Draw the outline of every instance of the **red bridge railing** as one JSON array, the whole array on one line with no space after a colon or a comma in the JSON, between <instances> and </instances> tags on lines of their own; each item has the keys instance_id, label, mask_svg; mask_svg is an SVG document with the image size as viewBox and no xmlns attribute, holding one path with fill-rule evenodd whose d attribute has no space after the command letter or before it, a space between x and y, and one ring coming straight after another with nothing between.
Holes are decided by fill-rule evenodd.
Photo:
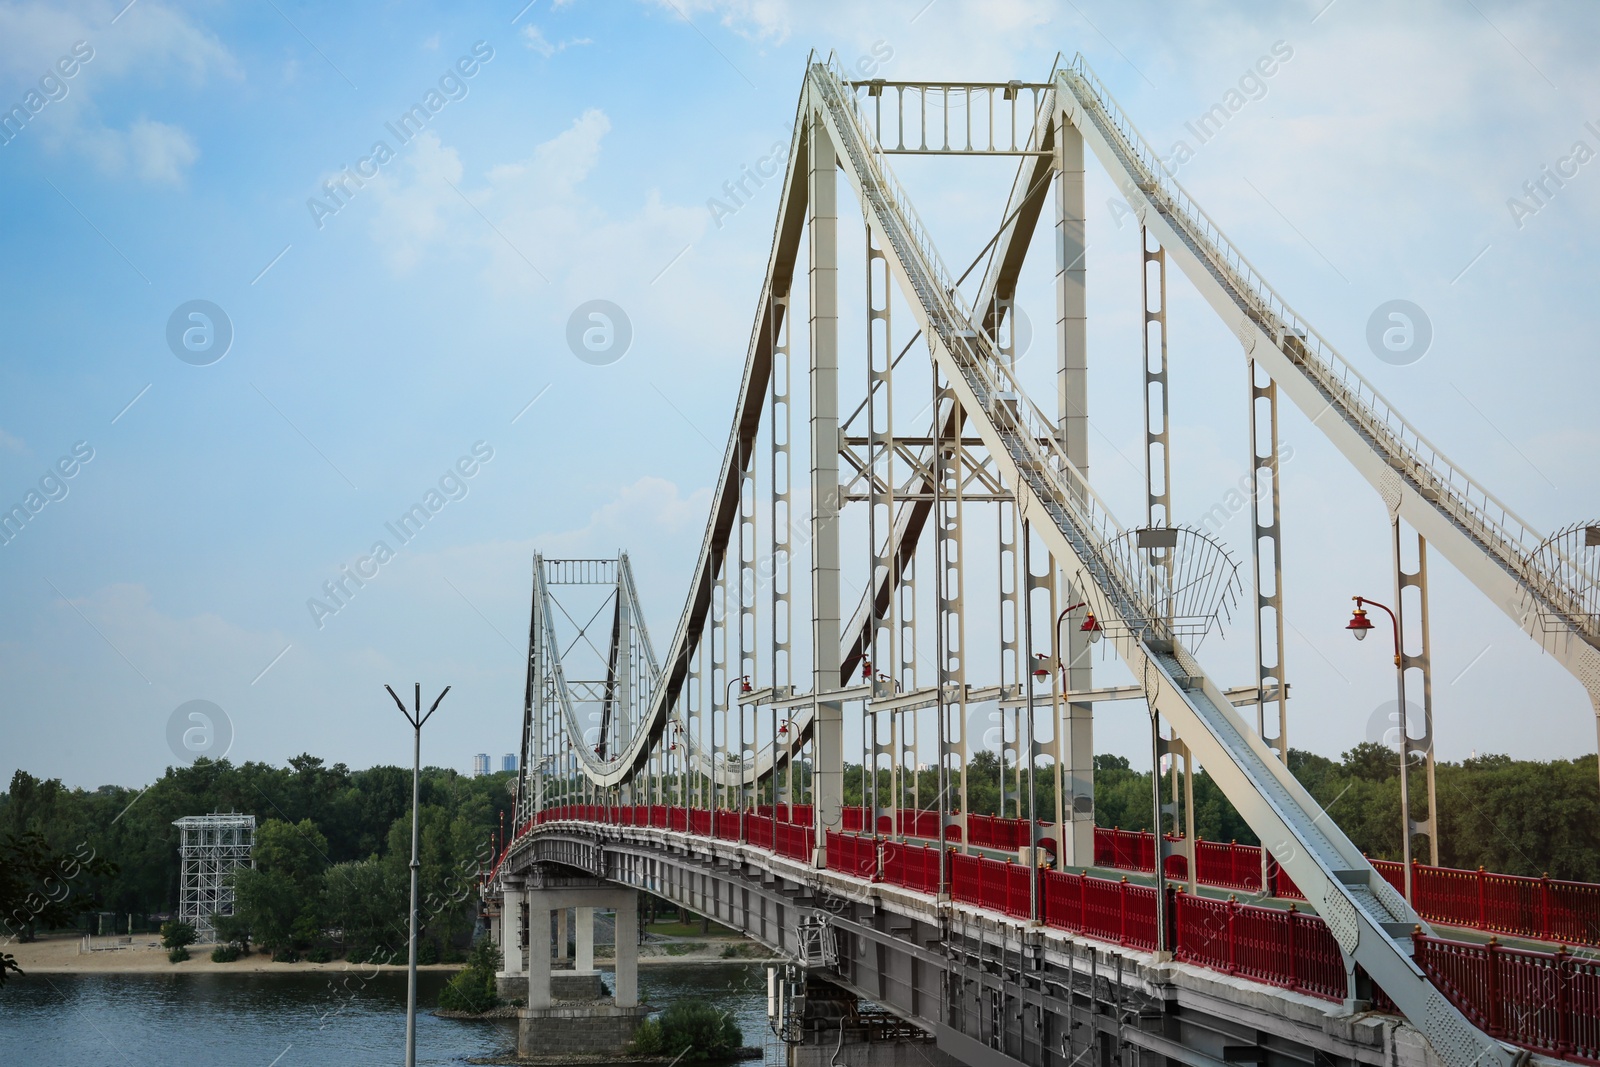
<instances>
[{"instance_id":1,"label":"red bridge railing","mask_svg":"<svg viewBox=\"0 0 1600 1067\"><path fill-rule=\"evenodd\" d=\"M1600 1063L1600 961L1576 958L1559 949L1555 954L1505 949L1492 940L1488 945L1471 945L1418 934L1414 936L1414 959L1444 995L1476 1025L1495 1038L1560 1057L1586 1063Z\"/></svg>"},{"instance_id":2,"label":"red bridge railing","mask_svg":"<svg viewBox=\"0 0 1600 1067\"><path fill-rule=\"evenodd\" d=\"M1418 863L1413 864L1413 906L1419 915L1430 922L1543 941L1600 947L1600 885L1585 883L1431 866ZM1196 841L1197 881L1204 885L1254 892L1262 891L1259 846ZM1153 869L1153 834L1097 827L1095 837L1095 866L1147 872ZM1269 871L1269 894L1282 899L1305 899L1275 861ZM1371 864L1396 890L1403 890L1404 876L1402 863L1374 859ZM1169 866L1168 877L1184 877Z\"/></svg>"},{"instance_id":3,"label":"red bridge railing","mask_svg":"<svg viewBox=\"0 0 1600 1067\"><path fill-rule=\"evenodd\" d=\"M828 869L867 881L880 881L930 895L945 887L953 900L1016 918L1037 917L1047 926L1149 952L1157 943L1157 888L1095 876L830 830L825 833ZM1562 948L1550 954L1464 943L1417 934L1413 956L1426 975L1469 1019L1492 1036L1548 1055L1600 1067L1600 960L1573 957ZM1193 896L1168 887L1168 942L1180 961L1327 1000L1343 1000L1346 976L1338 947L1323 921L1316 915ZM1435 912L1478 917L1467 925L1531 928L1595 938L1590 918L1596 886L1417 866L1413 892ZM565 820L663 829L749 844L804 863L812 859L814 831L810 806L760 807L744 813L656 806L572 805L548 809L516 830L518 838L536 824ZM1201 881L1237 888L1260 886L1260 850L1250 846L1196 846ZM1148 871L1154 858L1151 835L1112 830L1096 834L1096 864ZM995 848L1025 847L1029 835L1026 821L968 816L969 832ZM900 812L900 825L938 836L940 812ZM1399 864L1376 864L1390 881L1399 879ZM1375 1007L1393 1012L1393 1003L1375 988ZM1036 824L1036 838L1049 828Z\"/></svg>"},{"instance_id":4,"label":"red bridge railing","mask_svg":"<svg viewBox=\"0 0 1600 1067\"><path fill-rule=\"evenodd\" d=\"M1600 947L1600 885L1413 864L1413 908L1429 922L1542 941ZM731 841L746 840L775 851L781 825L811 826L813 813L810 805L757 806L740 824L738 815L662 806L627 806L575 805L560 809L570 818L673 829ZM1253 893L1263 892L1259 846L1199 840L1195 841L1196 881L1202 885ZM1054 853L1054 825L1037 821L1030 830L1027 820L970 814L966 817L968 844L1011 853L1033 842ZM1096 827L1094 866L1109 869L1151 873L1154 865L1154 838L1150 832ZM940 811L901 809L898 816L901 835L932 841L939 837ZM1266 893L1280 899L1303 900L1304 896L1275 861L1269 862ZM868 820L860 807L845 807L841 824L844 833L863 832ZM1375 859L1373 867L1398 890L1404 886L1400 863ZM1167 861L1166 876L1177 881L1188 878L1186 859L1176 855ZM810 854L790 833L786 855L802 859ZM960 842L960 828L948 827L946 842ZM880 834L887 836L889 819L880 819Z\"/></svg>"},{"instance_id":5,"label":"red bridge railing","mask_svg":"<svg viewBox=\"0 0 1600 1067\"><path fill-rule=\"evenodd\" d=\"M938 892L943 878L942 869L948 854L933 847L902 843L886 842L882 849L881 877L883 881L919 892L934 894Z\"/></svg>"}]
</instances>

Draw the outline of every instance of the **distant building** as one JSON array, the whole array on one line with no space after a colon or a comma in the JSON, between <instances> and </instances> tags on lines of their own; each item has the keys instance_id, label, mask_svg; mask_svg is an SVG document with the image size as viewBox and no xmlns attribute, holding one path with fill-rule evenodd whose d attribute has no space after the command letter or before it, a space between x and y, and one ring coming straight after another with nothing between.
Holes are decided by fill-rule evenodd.
<instances>
[{"instance_id":1,"label":"distant building","mask_svg":"<svg viewBox=\"0 0 1600 1067\"><path fill-rule=\"evenodd\" d=\"M489 756L485 753L479 753L474 756L473 763L473 777L489 774Z\"/></svg>"},{"instance_id":2,"label":"distant building","mask_svg":"<svg viewBox=\"0 0 1600 1067\"><path fill-rule=\"evenodd\" d=\"M511 753L507 753L502 756L500 769L505 772L515 772L518 768L518 758L516 754Z\"/></svg>"}]
</instances>

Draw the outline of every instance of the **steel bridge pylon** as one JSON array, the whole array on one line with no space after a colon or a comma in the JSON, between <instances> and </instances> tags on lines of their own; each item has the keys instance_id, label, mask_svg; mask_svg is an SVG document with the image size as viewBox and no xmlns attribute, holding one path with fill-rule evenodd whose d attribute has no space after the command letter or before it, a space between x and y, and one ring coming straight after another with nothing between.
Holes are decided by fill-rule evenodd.
<instances>
[{"instance_id":1,"label":"steel bridge pylon","mask_svg":"<svg viewBox=\"0 0 1600 1067\"><path fill-rule=\"evenodd\" d=\"M1178 184L1080 57L1036 83L851 81L831 62L811 62L802 88L774 234L733 418L689 592L664 660L653 655L627 560L535 560L518 829L549 804L628 803L815 813L779 851L822 867L842 817L847 763L857 768L871 838L936 837L941 848L968 849L974 766L994 753L1000 808L1042 827L1024 847L1052 851L1064 866L1092 863L1094 703L1134 697L1149 707L1154 759L1174 762L1165 802L1157 773L1152 803L1182 829L1187 768L1198 760L1327 923L1342 951L1356 1001L1358 964L1410 1018L1449 1067L1513 1063L1514 1052L1475 1028L1411 960L1410 932L1426 926L1288 772L1277 403L1292 400L1380 494L1395 524L1396 590L1422 594L1422 646L1401 665L1426 670L1425 555L1410 572L1400 562L1402 520L1580 678L1600 711L1600 533L1543 538L1437 450L1273 290ZM1205 672L1197 650L1235 598L1235 563L1214 539L1171 522L1166 268L1176 266L1240 339L1249 388L1256 677L1226 692ZM1142 527L1120 526L1088 478L1086 159L1105 167L1142 223L1147 508ZM993 236L961 275L950 271L890 165L896 156L1013 157L1019 166ZM1048 208L1053 226L1055 403L1041 410L1021 383L1016 364L1018 276ZM1115 653L1136 679L1134 687L1095 689L1089 663L1094 648ZM860 304L844 301L841 273L865 280ZM861 320L865 335L842 342L841 321ZM840 175L862 219L840 209ZM565 603L586 586L593 613ZM589 629L610 610L611 630L599 640Z\"/></svg>"}]
</instances>

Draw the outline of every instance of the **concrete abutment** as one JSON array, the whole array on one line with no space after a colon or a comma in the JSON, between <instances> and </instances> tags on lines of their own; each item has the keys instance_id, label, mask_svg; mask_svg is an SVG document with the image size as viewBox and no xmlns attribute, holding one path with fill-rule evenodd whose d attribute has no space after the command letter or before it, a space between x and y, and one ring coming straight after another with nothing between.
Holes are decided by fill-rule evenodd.
<instances>
[{"instance_id":1,"label":"concrete abutment","mask_svg":"<svg viewBox=\"0 0 1600 1067\"><path fill-rule=\"evenodd\" d=\"M638 1002L638 892L611 884L565 880L556 885L534 872L532 878L506 879L498 924L493 928L500 936L504 967L497 975L497 988L503 999L524 1001L518 1013L518 1056L534 1059L615 1056L624 1053L649 1009ZM615 996L605 999L600 973L594 966L594 923L597 910L615 910ZM555 969L553 961L566 959L567 909L573 909L576 947L572 969Z\"/></svg>"}]
</instances>

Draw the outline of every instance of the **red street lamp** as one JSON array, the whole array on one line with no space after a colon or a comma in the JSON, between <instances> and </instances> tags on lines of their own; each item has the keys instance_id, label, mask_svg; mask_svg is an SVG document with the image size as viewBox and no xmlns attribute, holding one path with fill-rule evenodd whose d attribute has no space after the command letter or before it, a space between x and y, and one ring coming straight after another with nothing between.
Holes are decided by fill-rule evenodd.
<instances>
[{"instance_id":1,"label":"red street lamp","mask_svg":"<svg viewBox=\"0 0 1600 1067\"><path fill-rule=\"evenodd\" d=\"M1062 610L1058 615L1055 625L1055 644L1057 665L1062 672L1061 689L1066 693L1069 689L1066 673L1069 666L1062 654L1064 646L1062 635L1062 626L1071 612L1088 606L1088 601L1081 601ZM1085 634L1089 644L1098 643L1104 631L1093 611L1089 610L1079 628L1079 632ZM1044 666L1042 661L1034 672L1035 677L1039 677Z\"/></svg>"},{"instance_id":2,"label":"red street lamp","mask_svg":"<svg viewBox=\"0 0 1600 1067\"><path fill-rule=\"evenodd\" d=\"M1062 638L1062 626L1071 612L1087 606L1087 601L1080 601L1062 610L1058 615L1055 625L1055 645L1057 653L1057 664L1063 672L1062 686L1063 692L1068 689L1065 673L1068 666L1061 654L1064 646ZM1103 629L1091 609L1078 629L1080 633L1085 633L1090 644L1097 643L1103 633ZM1036 670L1034 675L1038 677L1040 672Z\"/></svg>"},{"instance_id":3,"label":"red street lamp","mask_svg":"<svg viewBox=\"0 0 1600 1067\"><path fill-rule=\"evenodd\" d=\"M1352 618L1347 625L1346 629L1352 632L1357 641L1364 640L1368 632L1374 628L1364 609L1358 608L1354 610Z\"/></svg>"},{"instance_id":4,"label":"red street lamp","mask_svg":"<svg viewBox=\"0 0 1600 1067\"><path fill-rule=\"evenodd\" d=\"M1369 598L1354 595L1355 608L1346 628L1360 642L1375 628L1365 610L1366 606L1379 608L1389 616L1392 625L1393 645L1393 661L1397 671L1397 720L1400 743L1400 801L1402 821L1402 861L1404 873L1404 895L1409 904L1412 900L1412 868L1411 827L1409 797L1409 737L1406 719L1406 694L1398 614L1387 606Z\"/></svg>"},{"instance_id":5,"label":"red street lamp","mask_svg":"<svg viewBox=\"0 0 1600 1067\"><path fill-rule=\"evenodd\" d=\"M1390 617L1394 635L1394 657L1396 666L1400 666L1400 641L1397 616L1390 608L1376 601L1359 596L1354 596L1356 606L1346 628L1358 641L1364 639L1374 626L1363 607L1368 605L1381 609Z\"/></svg>"}]
</instances>

